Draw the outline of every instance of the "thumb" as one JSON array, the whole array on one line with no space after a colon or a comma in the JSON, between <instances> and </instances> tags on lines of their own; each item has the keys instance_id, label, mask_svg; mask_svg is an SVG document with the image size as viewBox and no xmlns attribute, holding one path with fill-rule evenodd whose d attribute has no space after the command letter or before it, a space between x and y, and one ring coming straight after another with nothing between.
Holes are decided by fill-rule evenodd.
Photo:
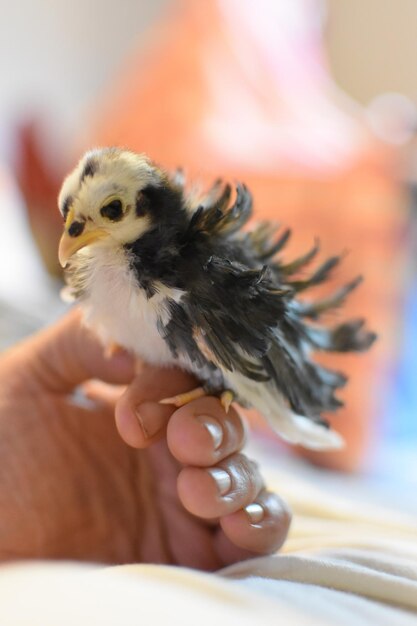
<instances>
[{"instance_id":1,"label":"thumb","mask_svg":"<svg viewBox=\"0 0 417 626\"><path fill-rule=\"evenodd\" d=\"M126 352L120 351L110 357L105 356L103 347L98 338L88 329L83 325L81 312L77 308L72 310L58 321L20 345L20 356L29 367L30 375L34 376L35 382L52 392L66 392L70 391L83 382L94 378L116 384L125 384L130 382L134 375L134 358Z\"/></svg>"}]
</instances>

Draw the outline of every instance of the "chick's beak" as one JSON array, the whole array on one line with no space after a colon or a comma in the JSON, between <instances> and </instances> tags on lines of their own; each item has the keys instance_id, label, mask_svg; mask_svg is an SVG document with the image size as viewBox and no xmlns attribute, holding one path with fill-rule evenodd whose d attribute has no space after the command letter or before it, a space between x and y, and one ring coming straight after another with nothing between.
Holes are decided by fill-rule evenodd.
<instances>
[{"instance_id":1,"label":"chick's beak","mask_svg":"<svg viewBox=\"0 0 417 626\"><path fill-rule=\"evenodd\" d=\"M89 245L108 236L108 233L103 229L98 228L88 223L76 222L75 215L71 208L66 219L64 232L60 240L58 254L59 262L64 269L69 260L76 252Z\"/></svg>"}]
</instances>

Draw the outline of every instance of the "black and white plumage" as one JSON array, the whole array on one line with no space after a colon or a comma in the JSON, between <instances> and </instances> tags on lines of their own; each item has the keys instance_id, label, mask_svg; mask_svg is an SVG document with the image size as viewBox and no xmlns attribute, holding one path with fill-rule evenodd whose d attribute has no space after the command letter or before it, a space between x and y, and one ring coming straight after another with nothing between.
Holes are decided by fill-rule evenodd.
<instances>
[{"instance_id":1,"label":"black and white plumage","mask_svg":"<svg viewBox=\"0 0 417 626\"><path fill-rule=\"evenodd\" d=\"M285 263L279 256L290 235L289 230L276 237L276 228L267 222L242 231L252 213L252 198L245 186L238 183L233 202L231 187L217 182L205 196L197 200L186 193L180 175L170 177L144 156L115 148L106 148L88 152L64 182L59 197L59 206L65 220L65 230L61 240L59 253L71 294L84 306L86 323L98 332L104 343L125 347L148 362L161 365L176 364L195 375L211 391L232 390L240 404L257 408L285 440L315 449L337 447L342 443L340 437L328 427L322 414L337 409L342 403L334 394L347 381L343 374L327 369L311 360L311 351L359 351L367 349L376 337L365 329L362 319L327 328L316 323L322 313L343 303L345 296L361 282L356 279L328 298L308 303L297 298L301 291L325 281L339 261L338 256L328 259L305 280L298 275L319 251L317 246L295 261Z\"/></svg>"}]
</instances>

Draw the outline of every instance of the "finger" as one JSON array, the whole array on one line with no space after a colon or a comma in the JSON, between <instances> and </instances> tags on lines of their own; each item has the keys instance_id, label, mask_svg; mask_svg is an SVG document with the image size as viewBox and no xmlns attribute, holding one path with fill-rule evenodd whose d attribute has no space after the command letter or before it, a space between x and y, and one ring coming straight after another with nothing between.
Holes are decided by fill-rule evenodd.
<instances>
[{"instance_id":1,"label":"finger","mask_svg":"<svg viewBox=\"0 0 417 626\"><path fill-rule=\"evenodd\" d=\"M203 467L212 466L234 453L239 451L244 445L246 437L246 430L242 419L233 407L226 414L219 400L214 397L205 397L189 403L174 412L168 424L167 433L167 440L170 451L177 460L185 465L199 466Z\"/></svg>"},{"instance_id":2,"label":"finger","mask_svg":"<svg viewBox=\"0 0 417 626\"><path fill-rule=\"evenodd\" d=\"M134 375L134 359L127 352L118 351L109 357L105 356L102 345L96 336L83 325L80 309L73 309L56 323L42 331L20 346L20 357L29 362L31 373L37 382L53 392L69 392L83 382L93 378L97 378L110 383L121 384L130 382Z\"/></svg>"},{"instance_id":3,"label":"finger","mask_svg":"<svg viewBox=\"0 0 417 626\"><path fill-rule=\"evenodd\" d=\"M125 391L126 387L125 385L113 385L97 380L92 380L82 385L82 390L85 396L99 404L105 405L113 410L117 402Z\"/></svg>"},{"instance_id":4,"label":"finger","mask_svg":"<svg viewBox=\"0 0 417 626\"><path fill-rule=\"evenodd\" d=\"M219 556L223 559L225 564L235 562L237 548L243 549L251 553L268 554L280 549L287 536L291 521L291 513L289 508L283 500L273 493L263 490L256 497L254 501L243 509L221 518L220 523L221 529L216 540L216 545Z\"/></svg>"},{"instance_id":5,"label":"finger","mask_svg":"<svg viewBox=\"0 0 417 626\"><path fill-rule=\"evenodd\" d=\"M145 448L162 436L165 432L168 421L172 414L174 409L172 405L159 404L159 400L163 397L183 392L195 388L196 381L189 375L177 369L159 368L148 366L133 380L117 403L115 411L116 425L120 435L125 442L136 448Z\"/></svg>"},{"instance_id":6,"label":"finger","mask_svg":"<svg viewBox=\"0 0 417 626\"><path fill-rule=\"evenodd\" d=\"M242 454L238 453L231 456L211 468L185 467L178 476L177 485L179 497L184 507L192 514L205 519L219 518L235 512L253 502L257 495L263 487L263 481L256 463L252 461Z\"/></svg>"}]
</instances>

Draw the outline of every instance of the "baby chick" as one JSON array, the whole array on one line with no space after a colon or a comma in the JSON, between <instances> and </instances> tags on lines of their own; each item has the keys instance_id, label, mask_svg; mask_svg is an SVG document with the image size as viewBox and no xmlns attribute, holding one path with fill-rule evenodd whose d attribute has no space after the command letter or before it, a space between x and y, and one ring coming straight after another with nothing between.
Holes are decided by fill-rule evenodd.
<instances>
[{"instance_id":1,"label":"baby chick","mask_svg":"<svg viewBox=\"0 0 417 626\"><path fill-rule=\"evenodd\" d=\"M185 191L181 175L170 176L144 156L114 147L89 151L64 181L59 197L59 207L65 221L65 229L59 245L59 261L66 270L66 278L72 297L79 300L84 308L86 323L97 332L105 344L122 346L148 362L157 365L176 365L194 374L203 384L197 391L164 400L179 405L203 393L219 394L226 408L234 396L240 404L257 408L285 440L315 449L340 447L341 437L330 428L322 415L343 405L334 392L347 381L343 374L324 368L310 359L311 351L359 351L368 349L376 335L365 330L363 321L351 321L328 329L315 323L322 312L340 305L346 296L361 280L356 279L326 299L308 303L297 298L298 294L310 286L322 283L340 260L333 256L317 268L308 279L295 279L294 275L311 261L318 251L317 246L303 256L286 264L277 256L289 238L288 230L276 239L274 226L264 222L250 230L242 230L252 213L252 198L245 185L237 184L235 200L231 202L232 187L218 182L198 201Z\"/></svg>"}]
</instances>

